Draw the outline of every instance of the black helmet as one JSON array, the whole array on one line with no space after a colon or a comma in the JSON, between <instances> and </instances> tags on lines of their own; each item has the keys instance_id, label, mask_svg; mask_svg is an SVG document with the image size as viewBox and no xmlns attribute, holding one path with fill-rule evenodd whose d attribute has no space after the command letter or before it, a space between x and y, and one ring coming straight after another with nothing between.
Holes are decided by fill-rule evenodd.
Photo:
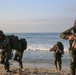
<instances>
[{"instance_id":1,"label":"black helmet","mask_svg":"<svg viewBox=\"0 0 76 75\"><path fill-rule=\"evenodd\" d=\"M2 30L0 30L0 40L4 39L5 36Z\"/></svg>"},{"instance_id":2,"label":"black helmet","mask_svg":"<svg viewBox=\"0 0 76 75\"><path fill-rule=\"evenodd\" d=\"M76 25L76 20L75 18L74 25L75 27Z\"/></svg>"},{"instance_id":3,"label":"black helmet","mask_svg":"<svg viewBox=\"0 0 76 75\"><path fill-rule=\"evenodd\" d=\"M0 35L3 35L3 31L1 29L0 31Z\"/></svg>"}]
</instances>

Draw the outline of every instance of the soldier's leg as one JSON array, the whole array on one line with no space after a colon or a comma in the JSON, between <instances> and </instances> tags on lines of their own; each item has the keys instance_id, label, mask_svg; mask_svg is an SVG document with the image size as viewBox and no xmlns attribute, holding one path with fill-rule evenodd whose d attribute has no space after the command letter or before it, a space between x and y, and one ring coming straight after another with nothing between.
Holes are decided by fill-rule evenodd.
<instances>
[{"instance_id":1,"label":"soldier's leg","mask_svg":"<svg viewBox=\"0 0 76 75\"><path fill-rule=\"evenodd\" d=\"M58 61L58 69L60 72L62 68L62 64L61 61Z\"/></svg>"},{"instance_id":2,"label":"soldier's leg","mask_svg":"<svg viewBox=\"0 0 76 75\"><path fill-rule=\"evenodd\" d=\"M23 67L22 61L23 53L23 52L19 52L19 64L22 69Z\"/></svg>"},{"instance_id":3,"label":"soldier's leg","mask_svg":"<svg viewBox=\"0 0 76 75\"><path fill-rule=\"evenodd\" d=\"M15 62L16 61L20 61L17 59L19 55L18 52L19 51L16 51L14 57Z\"/></svg>"},{"instance_id":4,"label":"soldier's leg","mask_svg":"<svg viewBox=\"0 0 76 75\"><path fill-rule=\"evenodd\" d=\"M74 63L72 62L70 62L70 75L75 75Z\"/></svg>"},{"instance_id":5,"label":"soldier's leg","mask_svg":"<svg viewBox=\"0 0 76 75\"><path fill-rule=\"evenodd\" d=\"M22 69L23 67L22 61L19 61L19 64Z\"/></svg>"},{"instance_id":6,"label":"soldier's leg","mask_svg":"<svg viewBox=\"0 0 76 75\"><path fill-rule=\"evenodd\" d=\"M62 67L62 61L61 57L62 56L58 57L58 70L61 71Z\"/></svg>"},{"instance_id":7,"label":"soldier's leg","mask_svg":"<svg viewBox=\"0 0 76 75\"><path fill-rule=\"evenodd\" d=\"M54 57L54 63L57 71L58 68L57 67L57 59L58 58Z\"/></svg>"},{"instance_id":8,"label":"soldier's leg","mask_svg":"<svg viewBox=\"0 0 76 75\"><path fill-rule=\"evenodd\" d=\"M8 72L10 72L9 67L10 66L9 63L10 56L10 52L6 52L5 55L5 70Z\"/></svg>"},{"instance_id":9,"label":"soldier's leg","mask_svg":"<svg viewBox=\"0 0 76 75\"><path fill-rule=\"evenodd\" d=\"M7 59L6 58L5 65L5 69L8 73L10 71L9 68L9 63Z\"/></svg>"},{"instance_id":10,"label":"soldier's leg","mask_svg":"<svg viewBox=\"0 0 76 75\"><path fill-rule=\"evenodd\" d=\"M4 64L5 64L5 54L6 53L2 52L1 57L1 63Z\"/></svg>"},{"instance_id":11,"label":"soldier's leg","mask_svg":"<svg viewBox=\"0 0 76 75\"><path fill-rule=\"evenodd\" d=\"M76 63L75 60L76 62L75 52L71 51L70 54L70 75L75 75L75 67Z\"/></svg>"}]
</instances>

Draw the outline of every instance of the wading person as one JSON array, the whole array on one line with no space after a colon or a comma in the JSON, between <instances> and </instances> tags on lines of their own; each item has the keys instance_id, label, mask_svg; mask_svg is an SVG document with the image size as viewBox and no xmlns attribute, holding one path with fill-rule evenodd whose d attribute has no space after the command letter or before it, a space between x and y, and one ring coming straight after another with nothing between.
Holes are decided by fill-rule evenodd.
<instances>
[{"instance_id":1,"label":"wading person","mask_svg":"<svg viewBox=\"0 0 76 75\"><path fill-rule=\"evenodd\" d=\"M60 37L63 39L67 39L65 40L69 39L69 47L70 59L70 75L76 75L75 73L76 73L75 71L76 67L76 19L74 22L74 26L66 30L60 34Z\"/></svg>"},{"instance_id":2,"label":"wading person","mask_svg":"<svg viewBox=\"0 0 76 75\"><path fill-rule=\"evenodd\" d=\"M55 70L60 72L62 68L62 54L64 54L64 47L62 43L60 42L56 42L54 46L50 49L50 51L54 51L54 55L53 53L54 59L54 63L56 68L57 69Z\"/></svg>"}]
</instances>

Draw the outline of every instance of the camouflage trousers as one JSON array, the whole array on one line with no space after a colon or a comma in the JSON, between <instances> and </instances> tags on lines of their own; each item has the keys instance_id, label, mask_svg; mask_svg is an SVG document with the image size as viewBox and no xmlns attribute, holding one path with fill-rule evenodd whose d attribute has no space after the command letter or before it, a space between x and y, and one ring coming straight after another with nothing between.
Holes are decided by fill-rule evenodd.
<instances>
[{"instance_id":1,"label":"camouflage trousers","mask_svg":"<svg viewBox=\"0 0 76 75\"><path fill-rule=\"evenodd\" d=\"M61 56L56 56L58 57L54 57L54 63L57 70L61 71L62 65L62 61Z\"/></svg>"},{"instance_id":2,"label":"camouflage trousers","mask_svg":"<svg viewBox=\"0 0 76 75\"><path fill-rule=\"evenodd\" d=\"M17 51L15 53L14 60L19 62L19 65L22 69L23 67L22 61L23 53L24 52Z\"/></svg>"},{"instance_id":3,"label":"camouflage trousers","mask_svg":"<svg viewBox=\"0 0 76 75\"><path fill-rule=\"evenodd\" d=\"M1 57L1 63L4 64L5 70L8 71L9 71L9 62L11 54L11 51L6 51L8 52L4 51L3 50Z\"/></svg>"},{"instance_id":4,"label":"camouflage trousers","mask_svg":"<svg viewBox=\"0 0 76 75\"><path fill-rule=\"evenodd\" d=\"M76 75L75 73L76 65L76 51L70 50L69 54L70 52L70 71L71 69L70 73L71 71L70 75Z\"/></svg>"}]
</instances>

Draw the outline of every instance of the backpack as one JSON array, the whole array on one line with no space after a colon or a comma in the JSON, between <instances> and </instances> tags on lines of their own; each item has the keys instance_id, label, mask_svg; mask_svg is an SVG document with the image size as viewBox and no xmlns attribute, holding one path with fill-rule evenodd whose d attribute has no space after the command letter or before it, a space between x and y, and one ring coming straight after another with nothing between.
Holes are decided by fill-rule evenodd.
<instances>
[{"instance_id":1,"label":"backpack","mask_svg":"<svg viewBox=\"0 0 76 75\"><path fill-rule=\"evenodd\" d=\"M64 47L62 43L61 42L57 42L57 44L59 48L59 50L60 50L64 52Z\"/></svg>"},{"instance_id":2,"label":"backpack","mask_svg":"<svg viewBox=\"0 0 76 75\"><path fill-rule=\"evenodd\" d=\"M9 39L11 48L13 49L17 49L18 45L18 37L13 35L9 35L7 36Z\"/></svg>"},{"instance_id":3,"label":"backpack","mask_svg":"<svg viewBox=\"0 0 76 75\"><path fill-rule=\"evenodd\" d=\"M26 50L27 46L27 42L26 39L22 38L19 40L21 44L23 50Z\"/></svg>"}]
</instances>

